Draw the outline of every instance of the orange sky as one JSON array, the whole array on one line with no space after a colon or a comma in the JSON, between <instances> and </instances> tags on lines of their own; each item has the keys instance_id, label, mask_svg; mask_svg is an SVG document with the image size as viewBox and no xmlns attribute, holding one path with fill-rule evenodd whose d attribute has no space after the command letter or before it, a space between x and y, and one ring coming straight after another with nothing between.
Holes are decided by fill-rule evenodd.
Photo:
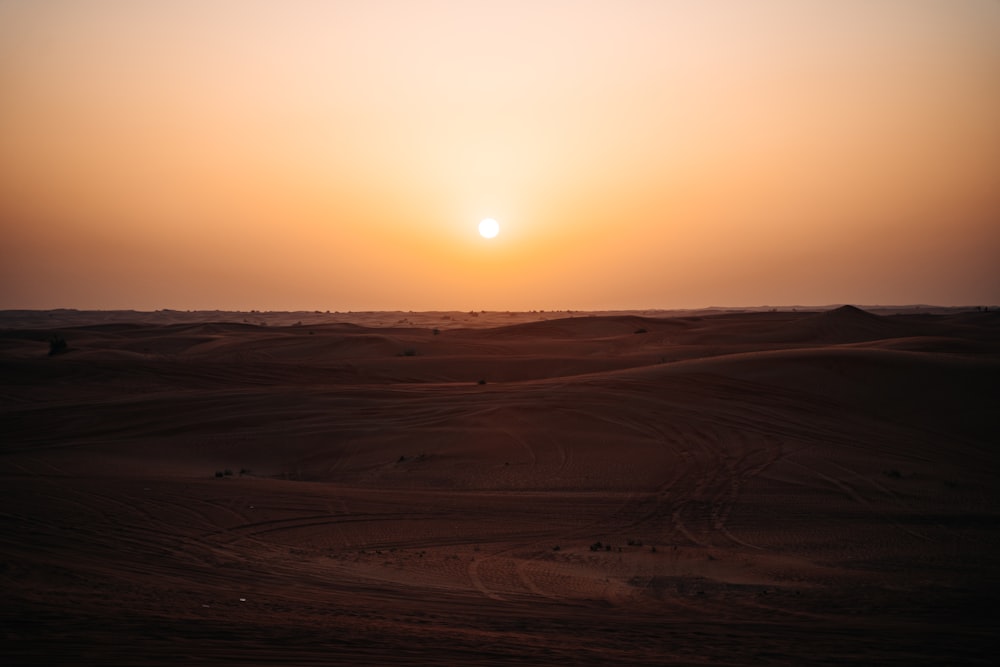
<instances>
[{"instance_id":1,"label":"orange sky","mask_svg":"<svg viewBox=\"0 0 1000 667\"><path fill-rule=\"evenodd\" d=\"M1000 3L991 0L531 1L345 1L337 2L0 0L0 308L102 308L406 310L449 309L593 309L805 304L1000 304ZM497 218L503 230L493 241L479 238L476 225L484 216Z\"/></svg>"}]
</instances>

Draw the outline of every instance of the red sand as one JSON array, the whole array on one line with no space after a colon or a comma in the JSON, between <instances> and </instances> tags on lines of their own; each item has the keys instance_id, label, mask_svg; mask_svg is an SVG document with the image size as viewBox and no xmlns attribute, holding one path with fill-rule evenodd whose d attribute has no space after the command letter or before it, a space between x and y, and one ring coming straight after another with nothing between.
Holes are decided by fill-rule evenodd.
<instances>
[{"instance_id":1,"label":"red sand","mask_svg":"<svg viewBox=\"0 0 1000 667\"><path fill-rule=\"evenodd\" d=\"M0 312L0 474L0 638L5 664L622 664L635 665L992 664L1000 595L1000 503L997 407L1000 400L1000 313L878 315L846 307L828 312L755 312L658 318L629 314L251 314ZM48 356L53 331L68 341L68 352Z\"/></svg>"}]
</instances>

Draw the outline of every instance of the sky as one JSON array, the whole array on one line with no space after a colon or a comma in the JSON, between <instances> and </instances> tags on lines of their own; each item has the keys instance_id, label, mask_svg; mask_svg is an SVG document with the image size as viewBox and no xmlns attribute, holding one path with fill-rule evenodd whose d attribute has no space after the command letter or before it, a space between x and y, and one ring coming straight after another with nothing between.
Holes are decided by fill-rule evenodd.
<instances>
[{"instance_id":1,"label":"sky","mask_svg":"<svg viewBox=\"0 0 1000 667\"><path fill-rule=\"evenodd\" d=\"M0 308L300 310L478 310L694 308L708 306L871 304L994 305L1000 301L1000 3L995 0L502 0L291 0L268 2L249 0L0 0ZM500 235L485 240L476 227L487 216L500 222Z\"/></svg>"}]
</instances>

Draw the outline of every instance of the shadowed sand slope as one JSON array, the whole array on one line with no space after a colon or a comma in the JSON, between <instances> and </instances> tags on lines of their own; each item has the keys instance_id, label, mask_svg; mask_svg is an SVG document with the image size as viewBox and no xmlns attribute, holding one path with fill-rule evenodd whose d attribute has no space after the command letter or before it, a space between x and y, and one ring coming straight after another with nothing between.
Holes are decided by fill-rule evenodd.
<instances>
[{"instance_id":1,"label":"shadowed sand slope","mask_svg":"<svg viewBox=\"0 0 1000 667\"><path fill-rule=\"evenodd\" d=\"M663 318L630 315L499 322L494 326L414 326L417 314L390 327L372 325L371 317L285 325L140 319L130 322L66 322L54 329L8 326L0 332L0 501L0 576L5 601L0 616L6 664L388 664L992 664L1000 578L1000 524L996 408L1000 403L1000 322L994 313L883 316L845 307L823 313L751 313ZM48 355L52 334L67 340L67 352Z\"/></svg>"}]
</instances>

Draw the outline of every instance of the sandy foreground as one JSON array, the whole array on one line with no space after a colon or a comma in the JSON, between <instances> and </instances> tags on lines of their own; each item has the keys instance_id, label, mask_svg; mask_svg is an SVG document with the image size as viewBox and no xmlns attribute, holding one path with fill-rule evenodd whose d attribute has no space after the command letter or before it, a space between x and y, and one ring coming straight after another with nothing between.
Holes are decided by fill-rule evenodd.
<instances>
[{"instance_id":1,"label":"sandy foreground","mask_svg":"<svg viewBox=\"0 0 1000 667\"><path fill-rule=\"evenodd\" d=\"M284 664L918 665L993 664L1000 619L1000 312L879 313L845 307L821 312L702 313L663 317L624 313L110 313L7 311L0 316L0 642L3 664ZM67 341L66 351L49 355L53 333Z\"/></svg>"}]
</instances>

